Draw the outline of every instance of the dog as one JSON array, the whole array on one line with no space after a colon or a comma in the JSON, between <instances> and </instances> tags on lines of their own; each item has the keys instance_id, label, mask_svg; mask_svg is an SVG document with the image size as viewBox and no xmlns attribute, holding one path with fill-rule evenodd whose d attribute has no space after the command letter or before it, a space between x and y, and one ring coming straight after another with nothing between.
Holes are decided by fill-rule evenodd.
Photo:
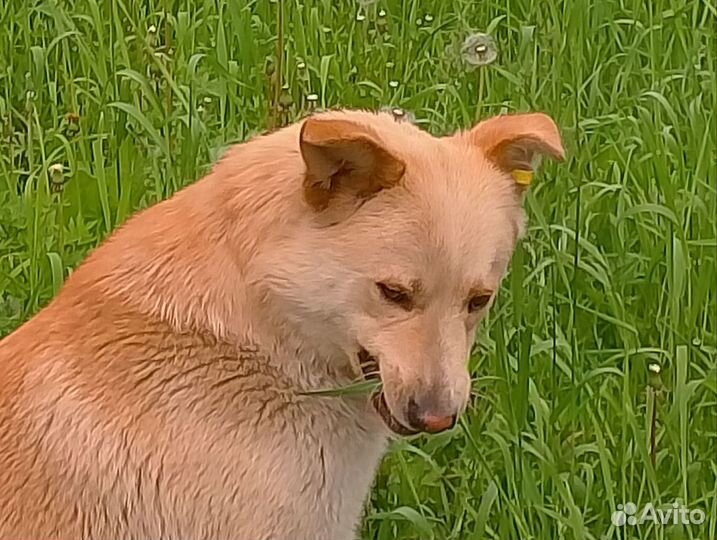
<instances>
[{"instance_id":1,"label":"dog","mask_svg":"<svg viewBox=\"0 0 717 540\"><path fill-rule=\"evenodd\" d=\"M387 113L344 110L317 113L295 124L231 148L206 177L128 220L72 273L54 300L0 344L0 538L123 539L343 540L354 538L376 469L392 437L449 430L466 406L471 385L467 364L477 325L492 303L524 225L522 199L538 157L563 158L562 140L554 121L542 113L496 116L451 136L436 137ZM363 378L379 378L380 391L326 396L316 390L345 387Z\"/></svg>"}]
</instances>

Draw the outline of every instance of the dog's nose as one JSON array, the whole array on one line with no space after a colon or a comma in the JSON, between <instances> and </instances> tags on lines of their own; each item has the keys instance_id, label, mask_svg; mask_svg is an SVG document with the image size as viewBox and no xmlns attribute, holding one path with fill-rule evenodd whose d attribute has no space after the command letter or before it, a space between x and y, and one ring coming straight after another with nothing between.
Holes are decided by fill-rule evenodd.
<instances>
[{"instance_id":1,"label":"dog's nose","mask_svg":"<svg viewBox=\"0 0 717 540\"><path fill-rule=\"evenodd\" d=\"M448 416L441 416L427 415L422 418L423 431L430 433L437 433L451 428L455 425L456 419L456 414Z\"/></svg>"},{"instance_id":2,"label":"dog's nose","mask_svg":"<svg viewBox=\"0 0 717 540\"><path fill-rule=\"evenodd\" d=\"M456 422L456 414L449 415L433 414L429 412L421 412L419 407L414 399L410 399L407 411L407 419L412 428L429 433L437 433L452 428Z\"/></svg>"}]
</instances>

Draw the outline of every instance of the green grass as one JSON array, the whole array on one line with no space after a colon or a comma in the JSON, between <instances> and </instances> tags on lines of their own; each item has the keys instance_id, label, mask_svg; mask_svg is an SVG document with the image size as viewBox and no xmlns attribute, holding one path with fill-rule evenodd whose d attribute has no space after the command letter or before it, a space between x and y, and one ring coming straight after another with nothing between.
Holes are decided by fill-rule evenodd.
<instances>
[{"instance_id":1,"label":"green grass","mask_svg":"<svg viewBox=\"0 0 717 540\"><path fill-rule=\"evenodd\" d=\"M715 28L717 16L714 0L639 0L380 1L364 9L346 0L283 0L283 32L277 29L277 2L233 0L6 0L0 6L0 335L7 334L47 303L72 268L135 209L157 202L202 175L227 144L245 139L274 123L291 121L315 107L397 105L413 112L423 127L438 134L470 125L478 118L508 110L546 110L563 128L569 159L565 165L544 167L526 201L531 225L490 319L484 326L471 365L479 398L456 431L396 445L380 470L362 536L373 539L717 539L717 370L716 366L717 232ZM619 503L670 505L675 499L708 514L702 526L612 527L609 516ZM478 70L468 70L459 53L464 36L475 30L492 33L501 52L496 63ZM48 167L62 163L64 188L53 194ZM661 374L650 376L648 364L659 364ZM276 59L278 37L286 53Z\"/></svg>"}]
</instances>

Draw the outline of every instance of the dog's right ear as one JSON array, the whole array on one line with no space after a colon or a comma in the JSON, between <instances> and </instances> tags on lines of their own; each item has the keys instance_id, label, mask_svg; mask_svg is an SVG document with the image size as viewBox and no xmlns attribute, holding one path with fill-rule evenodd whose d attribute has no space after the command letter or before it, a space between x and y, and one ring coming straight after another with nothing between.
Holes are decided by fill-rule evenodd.
<instances>
[{"instance_id":1,"label":"dog's right ear","mask_svg":"<svg viewBox=\"0 0 717 540\"><path fill-rule=\"evenodd\" d=\"M348 120L334 119L308 118L302 125L300 135L300 151L306 167L303 189L305 200L315 211L322 211L334 204L344 205L349 202L355 209L355 203L397 183L404 174L405 164L382 145L375 135L366 127Z\"/></svg>"}]
</instances>

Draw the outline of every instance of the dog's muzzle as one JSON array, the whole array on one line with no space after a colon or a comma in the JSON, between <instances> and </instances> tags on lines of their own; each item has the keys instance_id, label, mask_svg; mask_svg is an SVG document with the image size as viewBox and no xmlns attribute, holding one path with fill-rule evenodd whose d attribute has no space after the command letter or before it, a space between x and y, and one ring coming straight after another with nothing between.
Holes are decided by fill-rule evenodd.
<instances>
[{"instance_id":1,"label":"dog's muzzle","mask_svg":"<svg viewBox=\"0 0 717 540\"><path fill-rule=\"evenodd\" d=\"M406 426L399 421L391 412L382 389L373 393L371 400L373 406L379 415L390 430L396 434L402 436L408 436L417 434L421 431ZM360 367L365 379L371 381L381 381L378 360L365 349L361 346L358 357Z\"/></svg>"}]
</instances>

